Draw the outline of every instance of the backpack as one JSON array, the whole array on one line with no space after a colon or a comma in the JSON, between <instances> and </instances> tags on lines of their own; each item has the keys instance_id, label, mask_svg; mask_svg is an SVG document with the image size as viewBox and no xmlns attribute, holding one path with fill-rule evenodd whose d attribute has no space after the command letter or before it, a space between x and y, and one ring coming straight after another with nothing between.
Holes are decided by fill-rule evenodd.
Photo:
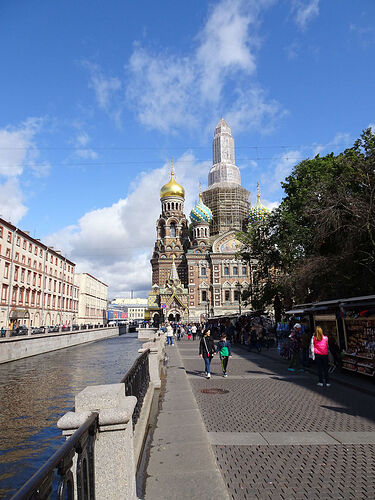
<instances>
[{"instance_id":1,"label":"backpack","mask_svg":"<svg viewBox=\"0 0 375 500\"><path fill-rule=\"evenodd\" d=\"M229 353L229 349L228 349L227 345L223 344L225 345L222 345L219 352L220 356L224 357L228 357Z\"/></svg>"}]
</instances>

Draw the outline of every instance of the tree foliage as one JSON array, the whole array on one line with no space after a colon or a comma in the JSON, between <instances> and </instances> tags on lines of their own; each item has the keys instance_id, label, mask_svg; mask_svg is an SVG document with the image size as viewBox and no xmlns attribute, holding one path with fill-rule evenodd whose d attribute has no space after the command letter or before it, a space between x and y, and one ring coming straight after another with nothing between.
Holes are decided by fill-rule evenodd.
<instances>
[{"instance_id":1,"label":"tree foliage","mask_svg":"<svg viewBox=\"0 0 375 500\"><path fill-rule=\"evenodd\" d=\"M258 304L269 305L275 302L287 308L293 301L301 303L316 300L373 293L375 278L375 135L367 128L351 148L336 156L332 153L324 157L317 156L300 162L282 184L285 195L279 207L265 220L251 225L246 233L239 236L245 245L241 256L246 260L257 259L257 283L261 283L259 290L251 292Z\"/></svg>"}]
</instances>

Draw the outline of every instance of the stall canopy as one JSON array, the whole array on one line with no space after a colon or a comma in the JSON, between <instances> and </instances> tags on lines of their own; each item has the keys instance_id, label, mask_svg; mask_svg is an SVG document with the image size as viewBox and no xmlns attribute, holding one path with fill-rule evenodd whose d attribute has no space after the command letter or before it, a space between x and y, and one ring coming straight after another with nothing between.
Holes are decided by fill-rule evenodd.
<instances>
[{"instance_id":1,"label":"stall canopy","mask_svg":"<svg viewBox=\"0 0 375 500\"><path fill-rule=\"evenodd\" d=\"M29 311L25 309L18 309L16 310L12 310L10 314L10 319L12 320L25 319L29 319Z\"/></svg>"}]
</instances>

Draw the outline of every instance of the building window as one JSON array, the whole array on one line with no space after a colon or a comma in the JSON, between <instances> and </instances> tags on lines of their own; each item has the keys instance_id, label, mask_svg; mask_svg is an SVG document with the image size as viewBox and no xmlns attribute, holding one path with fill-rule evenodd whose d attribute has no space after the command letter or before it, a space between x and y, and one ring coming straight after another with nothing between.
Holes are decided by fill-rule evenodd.
<instances>
[{"instance_id":1,"label":"building window","mask_svg":"<svg viewBox=\"0 0 375 500\"><path fill-rule=\"evenodd\" d=\"M16 240L16 245L19 246L20 246L20 237L18 236Z\"/></svg>"},{"instance_id":2,"label":"building window","mask_svg":"<svg viewBox=\"0 0 375 500\"><path fill-rule=\"evenodd\" d=\"M9 276L9 263L5 263L4 272L4 278L8 278Z\"/></svg>"},{"instance_id":3,"label":"building window","mask_svg":"<svg viewBox=\"0 0 375 500\"><path fill-rule=\"evenodd\" d=\"M12 240L12 234L13 233L9 232L8 233L7 241L10 243Z\"/></svg>"},{"instance_id":4,"label":"building window","mask_svg":"<svg viewBox=\"0 0 375 500\"><path fill-rule=\"evenodd\" d=\"M23 249L26 250L26 240L23 240Z\"/></svg>"},{"instance_id":5,"label":"building window","mask_svg":"<svg viewBox=\"0 0 375 500\"><path fill-rule=\"evenodd\" d=\"M247 274L247 269L244 265L244 267L242 267L242 274L245 275Z\"/></svg>"},{"instance_id":6,"label":"building window","mask_svg":"<svg viewBox=\"0 0 375 500\"><path fill-rule=\"evenodd\" d=\"M16 282L18 279L19 266L15 266L14 278Z\"/></svg>"},{"instance_id":7,"label":"building window","mask_svg":"<svg viewBox=\"0 0 375 500\"><path fill-rule=\"evenodd\" d=\"M15 261L19 262L19 254L18 251L15 255Z\"/></svg>"},{"instance_id":8,"label":"building window","mask_svg":"<svg viewBox=\"0 0 375 500\"><path fill-rule=\"evenodd\" d=\"M13 289L12 298L12 302L15 303L16 303L17 299L17 288L15 288Z\"/></svg>"},{"instance_id":9,"label":"building window","mask_svg":"<svg viewBox=\"0 0 375 500\"><path fill-rule=\"evenodd\" d=\"M235 301L239 301L240 299L240 292L237 290L235 290L234 293L234 299Z\"/></svg>"},{"instance_id":10,"label":"building window","mask_svg":"<svg viewBox=\"0 0 375 500\"><path fill-rule=\"evenodd\" d=\"M233 267L233 275L238 275L238 267L234 266L236 267Z\"/></svg>"},{"instance_id":11,"label":"building window","mask_svg":"<svg viewBox=\"0 0 375 500\"><path fill-rule=\"evenodd\" d=\"M176 237L176 226L173 222L170 227L170 233L171 237Z\"/></svg>"},{"instance_id":12,"label":"building window","mask_svg":"<svg viewBox=\"0 0 375 500\"><path fill-rule=\"evenodd\" d=\"M227 290L225 292L225 300L226 302L230 301L230 292L231 291Z\"/></svg>"},{"instance_id":13,"label":"building window","mask_svg":"<svg viewBox=\"0 0 375 500\"><path fill-rule=\"evenodd\" d=\"M203 290L202 293L202 301L205 302L207 301L207 291Z\"/></svg>"},{"instance_id":14,"label":"building window","mask_svg":"<svg viewBox=\"0 0 375 500\"><path fill-rule=\"evenodd\" d=\"M8 291L8 287L7 285L3 285L2 290L2 300L3 302L7 301Z\"/></svg>"},{"instance_id":15,"label":"building window","mask_svg":"<svg viewBox=\"0 0 375 500\"><path fill-rule=\"evenodd\" d=\"M203 267L201 269L201 274L202 276L206 276L206 269L207 268Z\"/></svg>"},{"instance_id":16,"label":"building window","mask_svg":"<svg viewBox=\"0 0 375 500\"><path fill-rule=\"evenodd\" d=\"M22 268L21 273L21 282L24 282L25 276L25 269Z\"/></svg>"},{"instance_id":17,"label":"building window","mask_svg":"<svg viewBox=\"0 0 375 500\"><path fill-rule=\"evenodd\" d=\"M229 267L225 266L224 269L224 275L229 275Z\"/></svg>"},{"instance_id":18,"label":"building window","mask_svg":"<svg viewBox=\"0 0 375 500\"><path fill-rule=\"evenodd\" d=\"M6 251L6 257L10 259L10 248L7 248Z\"/></svg>"},{"instance_id":19,"label":"building window","mask_svg":"<svg viewBox=\"0 0 375 500\"><path fill-rule=\"evenodd\" d=\"M32 245L30 242L29 247L29 252L32 252Z\"/></svg>"},{"instance_id":20,"label":"building window","mask_svg":"<svg viewBox=\"0 0 375 500\"><path fill-rule=\"evenodd\" d=\"M4 237L3 236L3 228L4 227L0 226L0 238Z\"/></svg>"}]
</instances>

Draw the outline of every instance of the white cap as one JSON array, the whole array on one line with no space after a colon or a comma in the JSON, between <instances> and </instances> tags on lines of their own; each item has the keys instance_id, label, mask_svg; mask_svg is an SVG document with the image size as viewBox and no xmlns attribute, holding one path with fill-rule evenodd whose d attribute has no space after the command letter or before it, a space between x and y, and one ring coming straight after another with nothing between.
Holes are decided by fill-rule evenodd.
<instances>
[{"instance_id":1,"label":"white cap","mask_svg":"<svg viewBox=\"0 0 375 500\"><path fill-rule=\"evenodd\" d=\"M294 326L294 328L301 329L302 328L301 325L302 324L296 323Z\"/></svg>"}]
</instances>

